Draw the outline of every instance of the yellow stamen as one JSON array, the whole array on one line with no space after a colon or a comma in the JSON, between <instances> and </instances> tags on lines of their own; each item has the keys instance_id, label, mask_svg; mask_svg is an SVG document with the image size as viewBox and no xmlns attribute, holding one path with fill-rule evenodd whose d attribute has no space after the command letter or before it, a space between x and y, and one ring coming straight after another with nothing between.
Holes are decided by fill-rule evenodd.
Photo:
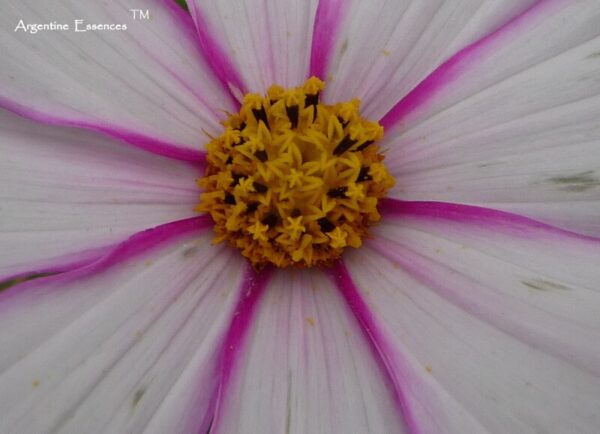
<instances>
[{"instance_id":1,"label":"yellow stamen","mask_svg":"<svg viewBox=\"0 0 600 434\"><path fill-rule=\"evenodd\" d=\"M319 102L319 94L325 88L322 81L312 76L302 87L290 89L272 85L265 97L255 94L246 95L239 113L231 115L224 123L225 129L222 135L208 143L207 168L205 176L197 182L204 189L197 210L210 213L215 222L216 242L226 241L238 249L258 268L270 263L281 268L292 265L303 267L330 264L341 255L345 246L360 247L369 227L378 221L377 202L395 183L385 167L377 142L383 137L383 128L377 123L360 118L360 100L328 105Z\"/></svg>"}]
</instances>

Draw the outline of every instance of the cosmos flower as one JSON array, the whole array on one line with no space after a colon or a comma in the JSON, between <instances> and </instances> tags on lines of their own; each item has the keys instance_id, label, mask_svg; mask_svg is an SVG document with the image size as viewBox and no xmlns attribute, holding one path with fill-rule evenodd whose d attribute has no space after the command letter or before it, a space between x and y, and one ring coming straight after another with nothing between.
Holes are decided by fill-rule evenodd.
<instances>
[{"instance_id":1,"label":"cosmos flower","mask_svg":"<svg viewBox=\"0 0 600 434\"><path fill-rule=\"evenodd\" d=\"M168 0L52 1L5 0L1 16L0 134L0 432L5 433L462 433L596 433L600 418L600 6L596 0L409 1L309 0L189 0L189 14ZM126 24L126 30L73 31L75 19L87 24ZM14 28L19 24L49 24L35 33ZM71 25L71 30L51 30L52 23ZM131 9L149 10L133 20Z\"/></svg>"}]
</instances>

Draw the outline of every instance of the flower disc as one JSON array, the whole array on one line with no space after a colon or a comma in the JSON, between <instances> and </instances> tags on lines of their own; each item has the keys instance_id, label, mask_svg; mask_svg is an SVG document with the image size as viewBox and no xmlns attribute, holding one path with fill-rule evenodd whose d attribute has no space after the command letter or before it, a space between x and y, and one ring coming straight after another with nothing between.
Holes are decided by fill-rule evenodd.
<instances>
[{"instance_id":1,"label":"flower disc","mask_svg":"<svg viewBox=\"0 0 600 434\"><path fill-rule=\"evenodd\" d=\"M377 143L383 136L383 128L377 123L360 118L358 100L330 105L319 103L319 95L324 86L323 82L313 76L301 87L287 90L273 85L265 97L247 93L239 113L231 115L224 123L225 129L221 136L212 140L207 146L207 170L199 185L204 189L197 210L210 213L215 223L216 242L226 241L236 248L258 268L270 263L280 267L293 265L304 267L329 264L339 257L346 246L359 247L370 226L381 218L377 210L378 201L394 183L385 166Z\"/></svg>"}]
</instances>

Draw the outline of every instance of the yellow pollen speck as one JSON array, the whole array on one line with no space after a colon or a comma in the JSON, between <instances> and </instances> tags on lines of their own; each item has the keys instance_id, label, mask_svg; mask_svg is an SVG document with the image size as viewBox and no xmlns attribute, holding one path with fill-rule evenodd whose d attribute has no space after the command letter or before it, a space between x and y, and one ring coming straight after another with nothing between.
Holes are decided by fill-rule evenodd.
<instances>
[{"instance_id":1,"label":"yellow pollen speck","mask_svg":"<svg viewBox=\"0 0 600 434\"><path fill-rule=\"evenodd\" d=\"M245 94L240 112L232 115L223 123L224 131L220 137L212 138L207 145L207 167L205 176L196 181L203 190L197 211L210 213L215 223L215 242L226 241L241 252L257 268L273 263L277 267L328 265L338 258L346 247L360 247L369 227L378 221L377 202L395 184L383 162L378 143L383 138L383 129L378 123L363 119L360 115L360 103L357 99L332 105L319 103L319 96L324 87L322 80L312 77L299 88L286 89L276 85L270 87L265 97L255 94Z\"/></svg>"},{"instance_id":2,"label":"yellow pollen speck","mask_svg":"<svg viewBox=\"0 0 600 434\"><path fill-rule=\"evenodd\" d=\"M32 381L32 387L35 388L39 387L40 383L41 383L40 380L36 379Z\"/></svg>"},{"instance_id":3,"label":"yellow pollen speck","mask_svg":"<svg viewBox=\"0 0 600 434\"><path fill-rule=\"evenodd\" d=\"M305 319L309 325L314 327L316 323L317 322L313 319L315 318L310 317L306 317Z\"/></svg>"},{"instance_id":4,"label":"yellow pollen speck","mask_svg":"<svg viewBox=\"0 0 600 434\"><path fill-rule=\"evenodd\" d=\"M388 50L384 49L383 48L382 53L385 56L390 56L391 54L392 53Z\"/></svg>"}]
</instances>

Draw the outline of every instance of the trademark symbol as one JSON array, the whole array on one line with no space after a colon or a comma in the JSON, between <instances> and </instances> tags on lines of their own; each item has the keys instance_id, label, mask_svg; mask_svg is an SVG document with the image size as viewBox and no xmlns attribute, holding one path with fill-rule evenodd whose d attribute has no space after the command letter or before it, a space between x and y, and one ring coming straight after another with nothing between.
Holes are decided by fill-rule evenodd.
<instances>
[{"instance_id":1,"label":"trademark symbol","mask_svg":"<svg viewBox=\"0 0 600 434\"><path fill-rule=\"evenodd\" d=\"M144 10L140 9L130 9L129 11L131 12L134 20L149 20L149 11L148 9Z\"/></svg>"}]
</instances>

